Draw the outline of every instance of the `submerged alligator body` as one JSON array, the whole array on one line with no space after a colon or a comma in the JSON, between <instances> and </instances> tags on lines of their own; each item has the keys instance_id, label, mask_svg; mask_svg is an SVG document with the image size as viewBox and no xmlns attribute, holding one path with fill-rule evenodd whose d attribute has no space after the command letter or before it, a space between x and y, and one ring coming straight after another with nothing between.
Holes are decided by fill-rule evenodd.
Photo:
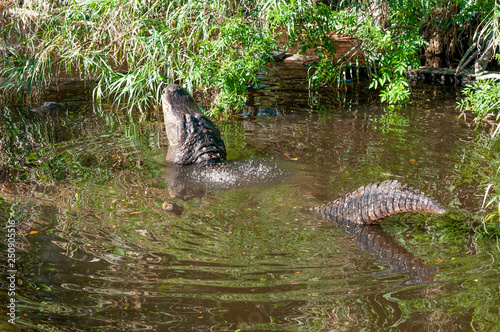
<instances>
[{"instance_id":1,"label":"submerged alligator body","mask_svg":"<svg viewBox=\"0 0 500 332\"><path fill-rule=\"evenodd\" d=\"M226 148L216 125L200 112L200 109L188 92L178 85L170 85L165 89L162 99L162 105L166 130L169 142L169 149L166 158L168 162L178 165L205 164L211 164L220 162L226 160Z\"/></svg>"},{"instance_id":2,"label":"submerged alligator body","mask_svg":"<svg viewBox=\"0 0 500 332\"><path fill-rule=\"evenodd\" d=\"M165 89L162 99L162 104L165 122L169 143L169 149L166 158L168 162L177 165L211 165L224 161L226 157L226 149L217 126L201 113L198 106L186 90L177 85L170 85ZM356 191L334 201L312 209L323 214L325 218L332 221L347 222L357 224L374 224L385 218L398 214L410 212L446 213L444 207L431 197L416 189L403 185L399 181L388 180L379 184L375 183L360 188ZM201 175L206 174L195 169L196 173ZM174 176L175 180L185 176ZM221 178L229 179L228 175ZM214 178L212 173L210 178ZM175 183L179 181L171 181Z\"/></svg>"},{"instance_id":3,"label":"submerged alligator body","mask_svg":"<svg viewBox=\"0 0 500 332\"><path fill-rule=\"evenodd\" d=\"M394 180L388 180L381 183L375 183L365 186L334 201L312 209L313 210L319 212L328 220L342 223L347 222L358 224L374 224L388 217L403 213L412 212L417 213L421 212L440 213L445 213L446 211L444 207L432 197L418 190L402 184Z\"/></svg>"},{"instance_id":4,"label":"submerged alligator body","mask_svg":"<svg viewBox=\"0 0 500 332\"><path fill-rule=\"evenodd\" d=\"M289 178L290 173L279 164L269 159L258 158L245 160L231 161L218 164L201 166L195 165L171 167L163 177L167 179L168 185L168 189L170 196L186 201L196 197L203 197L208 192L275 183L282 182Z\"/></svg>"}]
</instances>

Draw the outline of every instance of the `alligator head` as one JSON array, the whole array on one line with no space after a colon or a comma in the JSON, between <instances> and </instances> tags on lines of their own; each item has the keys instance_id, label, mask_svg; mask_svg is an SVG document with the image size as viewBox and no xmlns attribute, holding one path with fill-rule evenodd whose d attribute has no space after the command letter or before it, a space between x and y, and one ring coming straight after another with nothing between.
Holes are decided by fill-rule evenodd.
<instances>
[{"instance_id":1,"label":"alligator head","mask_svg":"<svg viewBox=\"0 0 500 332\"><path fill-rule=\"evenodd\" d=\"M162 105L166 129L169 142L169 149L166 158L168 162L178 165L203 164L210 164L220 162L226 160L226 149L217 126L199 111L200 109L188 92L178 85L170 85L165 89L162 99Z\"/></svg>"}]
</instances>

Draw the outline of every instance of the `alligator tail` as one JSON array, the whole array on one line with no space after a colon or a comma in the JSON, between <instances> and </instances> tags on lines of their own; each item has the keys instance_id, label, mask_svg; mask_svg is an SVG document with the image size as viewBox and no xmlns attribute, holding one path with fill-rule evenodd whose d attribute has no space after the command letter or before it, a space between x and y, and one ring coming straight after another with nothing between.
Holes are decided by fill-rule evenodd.
<instances>
[{"instance_id":1,"label":"alligator tail","mask_svg":"<svg viewBox=\"0 0 500 332\"><path fill-rule=\"evenodd\" d=\"M381 220L394 215L409 212L416 212L445 213L446 211L444 207L432 197L418 190L402 184L394 180L388 180L381 183L375 183L365 186L334 201L311 209L313 210L322 213L325 218L332 221L352 222L358 224L373 224L377 223Z\"/></svg>"}]
</instances>

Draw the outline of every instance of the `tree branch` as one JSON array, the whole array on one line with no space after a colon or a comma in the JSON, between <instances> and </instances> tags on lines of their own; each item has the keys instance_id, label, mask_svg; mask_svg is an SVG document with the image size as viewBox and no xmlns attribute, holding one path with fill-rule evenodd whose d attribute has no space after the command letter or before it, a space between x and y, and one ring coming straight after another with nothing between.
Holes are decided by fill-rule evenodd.
<instances>
[{"instance_id":1,"label":"tree branch","mask_svg":"<svg viewBox=\"0 0 500 332\"><path fill-rule=\"evenodd\" d=\"M350 59L353 56L358 52L363 43L363 41L360 41L357 45L353 47L346 53L335 63L335 67L338 66L346 60Z\"/></svg>"}]
</instances>

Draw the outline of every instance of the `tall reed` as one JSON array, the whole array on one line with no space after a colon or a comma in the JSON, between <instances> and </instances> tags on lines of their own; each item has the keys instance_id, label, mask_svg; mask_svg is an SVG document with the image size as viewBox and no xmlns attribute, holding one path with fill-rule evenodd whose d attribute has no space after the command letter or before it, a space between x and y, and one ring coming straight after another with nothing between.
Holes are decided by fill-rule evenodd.
<instances>
[{"instance_id":1,"label":"tall reed","mask_svg":"<svg viewBox=\"0 0 500 332\"><path fill-rule=\"evenodd\" d=\"M21 8L16 2L11 9L4 10L1 31L3 36L2 47L4 52L0 72L3 81L1 88L8 91L27 91L30 95L51 84L53 78L62 75L78 75L87 80L95 82L94 97L97 101L128 104L142 110L158 103L162 90L167 84L181 83L191 90L209 92L217 106L214 111L222 110L226 112L242 105L247 84L252 84L258 70L265 68L270 58L270 53L277 48L275 26L266 19L271 1L236 2L227 0L206 1L196 0L159 0L135 1L99 0L66 2L60 1L35 0L27 1Z\"/></svg>"}]
</instances>

